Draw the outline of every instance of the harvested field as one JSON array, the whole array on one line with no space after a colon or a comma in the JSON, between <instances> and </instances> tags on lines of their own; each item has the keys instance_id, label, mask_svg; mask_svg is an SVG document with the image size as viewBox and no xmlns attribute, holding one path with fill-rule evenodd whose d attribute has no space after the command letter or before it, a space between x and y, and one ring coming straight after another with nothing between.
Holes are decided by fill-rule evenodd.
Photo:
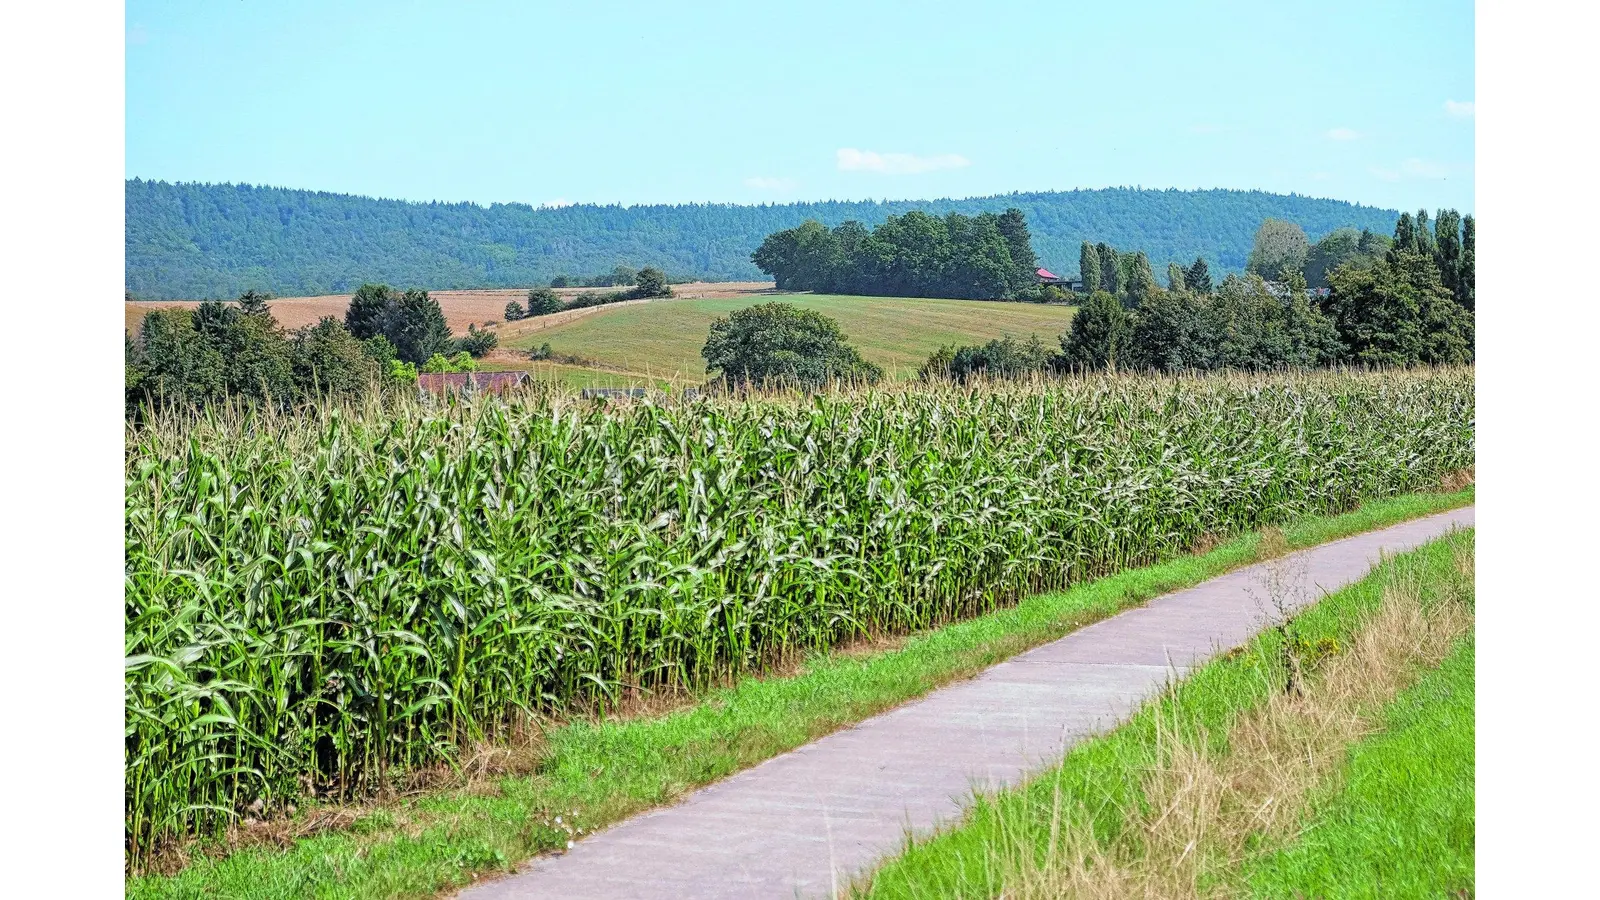
<instances>
[{"instance_id":1,"label":"harvested field","mask_svg":"<svg viewBox=\"0 0 1600 900\"><path fill-rule=\"evenodd\" d=\"M892 381L912 378L930 354L944 344L980 344L1008 333L1024 340L1035 334L1052 350L1071 321L1075 307L1013 302L778 293L774 291L761 295L690 298L667 305L616 304L531 319L502 327L500 347L509 354L549 343L558 359L577 361L599 371L647 373L648 377L686 383L705 380L705 360L700 356L712 322L739 309L774 299L822 313L836 320L865 358L884 367ZM581 316L596 309L606 311L597 316Z\"/></svg>"},{"instance_id":2,"label":"harvested field","mask_svg":"<svg viewBox=\"0 0 1600 900\"><path fill-rule=\"evenodd\" d=\"M504 329L504 312L507 301L526 301L528 288L509 289L429 291L439 302L453 331L463 334L470 323L483 327L489 321ZM274 315L285 328L292 329L315 323L326 315L342 319L352 294L338 294L310 297L277 298L271 304ZM723 298L748 296L773 289L772 282L696 282L672 286L676 296L686 298ZM125 301L125 330L135 334L146 312L153 309L195 308L201 301ZM581 317L604 307L590 307L516 324L518 329L506 333L507 338ZM618 288L569 288L556 290L566 301L579 294L614 290ZM628 301L633 304L651 301Z\"/></svg>"}]
</instances>

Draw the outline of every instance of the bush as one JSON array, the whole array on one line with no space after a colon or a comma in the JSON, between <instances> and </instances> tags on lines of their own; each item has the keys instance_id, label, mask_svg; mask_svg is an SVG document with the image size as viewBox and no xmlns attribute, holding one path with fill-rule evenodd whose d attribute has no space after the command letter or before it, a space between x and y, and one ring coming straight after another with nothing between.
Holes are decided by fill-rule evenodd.
<instances>
[{"instance_id":1,"label":"bush","mask_svg":"<svg viewBox=\"0 0 1600 900\"><path fill-rule=\"evenodd\" d=\"M546 341L537 348L531 349L528 353L528 358L535 361L551 359L552 351L551 345Z\"/></svg>"},{"instance_id":2,"label":"bush","mask_svg":"<svg viewBox=\"0 0 1600 900\"><path fill-rule=\"evenodd\" d=\"M631 297L636 299L666 297L672 296L672 291L662 270L651 267L647 267L639 271Z\"/></svg>"},{"instance_id":3,"label":"bush","mask_svg":"<svg viewBox=\"0 0 1600 900\"><path fill-rule=\"evenodd\" d=\"M932 355L919 372L919 377L925 381L940 377L952 378L963 383L976 376L995 378L1013 378L1041 372L1051 367L1055 357L1035 334L1026 342L1015 339L1009 334L980 346L942 347Z\"/></svg>"},{"instance_id":4,"label":"bush","mask_svg":"<svg viewBox=\"0 0 1600 900\"><path fill-rule=\"evenodd\" d=\"M882 368L861 358L858 352L846 342L846 336L835 321L819 313L780 302L771 302L742 309L713 322L702 355L707 361L707 372L720 371L722 380L731 384L790 384L812 388L836 379L874 383L882 377Z\"/></svg>"},{"instance_id":5,"label":"bush","mask_svg":"<svg viewBox=\"0 0 1600 900\"><path fill-rule=\"evenodd\" d=\"M405 385L415 386L418 379L418 373L417 368L414 364L405 362L398 359L392 359L388 365L387 374L391 380Z\"/></svg>"},{"instance_id":6,"label":"bush","mask_svg":"<svg viewBox=\"0 0 1600 900\"><path fill-rule=\"evenodd\" d=\"M505 320L508 322L515 322L527 317L527 313L521 304L514 300L507 303L505 309Z\"/></svg>"},{"instance_id":7,"label":"bush","mask_svg":"<svg viewBox=\"0 0 1600 900\"><path fill-rule=\"evenodd\" d=\"M553 290L546 288L529 290L526 317L542 316L561 311L564 307L559 297Z\"/></svg>"},{"instance_id":8,"label":"bush","mask_svg":"<svg viewBox=\"0 0 1600 900\"><path fill-rule=\"evenodd\" d=\"M498 335L492 331L484 330L478 330L474 325L469 325L468 334L456 340L453 346L460 352L464 352L473 357L482 357L495 349L498 345Z\"/></svg>"}]
</instances>

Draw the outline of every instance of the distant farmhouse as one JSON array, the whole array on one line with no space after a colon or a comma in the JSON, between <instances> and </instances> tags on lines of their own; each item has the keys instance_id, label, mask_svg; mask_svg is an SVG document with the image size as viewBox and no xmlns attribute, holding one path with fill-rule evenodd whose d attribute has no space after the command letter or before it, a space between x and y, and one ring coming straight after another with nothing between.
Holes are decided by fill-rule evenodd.
<instances>
[{"instance_id":1,"label":"distant farmhouse","mask_svg":"<svg viewBox=\"0 0 1600 900\"><path fill-rule=\"evenodd\" d=\"M453 393L463 394L484 392L500 393L512 388L524 386L531 380L527 371L499 371L493 372L449 373L423 373L418 376L418 390L438 395Z\"/></svg>"},{"instance_id":2,"label":"distant farmhouse","mask_svg":"<svg viewBox=\"0 0 1600 900\"><path fill-rule=\"evenodd\" d=\"M1044 268L1038 268L1035 274L1041 284L1054 285L1070 291L1081 292L1083 285L1081 278L1065 278L1058 276Z\"/></svg>"}]
</instances>

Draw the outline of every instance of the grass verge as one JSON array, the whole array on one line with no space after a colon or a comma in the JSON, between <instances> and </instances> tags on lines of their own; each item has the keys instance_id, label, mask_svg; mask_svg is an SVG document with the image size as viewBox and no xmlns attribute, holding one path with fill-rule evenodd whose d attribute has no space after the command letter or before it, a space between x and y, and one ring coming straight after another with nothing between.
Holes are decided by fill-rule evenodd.
<instances>
[{"instance_id":1,"label":"grass verge","mask_svg":"<svg viewBox=\"0 0 1600 900\"><path fill-rule=\"evenodd\" d=\"M1200 668L1117 730L1074 747L1059 764L1018 789L978 800L961 826L911 846L855 887L857 897L1206 897L1258 892L1260 896L1339 896L1372 884L1362 863L1391 873L1405 867L1397 856L1450 838L1417 834L1426 814L1389 818L1414 767L1388 771L1396 747L1358 757L1350 794L1333 790L1349 747L1390 709L1403 708L1428 682L1394 701L1426 668L1453 661L1471 632L1471 532L1466 530L1387 561L1368 577L1295 615L1289 627L1266 631L1245 648ZM1293 843L1308 813L1329 793L1339 796L1329 822ZM1400 843L1373 862L1361 857L1372 841ZM1412 860L1410 869L1426 882L1429 862ZM1400 881L1392 876L1382 895L1392 897ZM1470 848L1465 858L1466 887L1471 888ZM1470 754L1470 691L1465 711ZM1439 789L1459 805L1459 790ZM1466 805L1470 818L1470 762Z\"/></svg>"},{"instance_id":2,"label":"grass verge","mask_svg":"<svg viewBox=\"0 0 1600 900\"><path fill-rule=\"evenodd\" d=\"M889 649L841 651L815 657L793 676L744 679L734 686L711 692L686 709L655 717L570 722L544 732L536 772L415 798L336 817L318 810L301 810L299 822L338 821L339 828L269 846L255 846L218 859L201 852L177 874L131 877L126 884L128 898L425 897L469 883L482 873L506 870L515 860L560 847L584 833L655 805L986 668L1010 656L1170 591L1186 588L1281 550L1296 549L1469 504L1475 495L1471 486L1454 493L1410 495L1372 503L1342 516L1313 518L1290 526L1264 543L1260 532L1238 537L1210 550L1089 582L1067 590L1030 597L1017 606L914 636Z\"/></svg>"},{"instance_id":3,"label":"grass verge","mask_svg":"<svg viewBox=\"0 0 1600 900\"><path fill-rule=\"evenodd\" d=\"M1471 892L1474 882L1475 838L1474 673L1475 647L1468 639L1443 664L1395 701L1386 712L1385 730L1353 747L1339 790L1316 804L1316 811L1299 841L1255 860L1244 876L1252 896L1341 898L1442 897Z\"/></svg>"}]
</instances>

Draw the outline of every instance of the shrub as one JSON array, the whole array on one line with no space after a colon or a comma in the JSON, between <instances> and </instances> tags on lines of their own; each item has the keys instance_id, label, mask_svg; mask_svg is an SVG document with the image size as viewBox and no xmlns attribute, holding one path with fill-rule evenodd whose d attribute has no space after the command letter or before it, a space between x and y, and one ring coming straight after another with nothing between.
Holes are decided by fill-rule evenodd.
<instances>
[{"instance_id":1,"label":"shrub","mask_svg":"<svg viewBox=\"0 0 1600 900\"><path fill-rule=\"evenodd\" d=\"M668 297L672 296L672 291L662 270L651 267L647 267L639 271L636 279L634 289L630 292L630 296L637 299L648 298Z\"/></svg>"},{"instance_id":2,"label":"shrub","mask_svg":"<svg viewBox=\"0 0 1600 900\"><path fill-rule=\"evenodd\" d=\"M553 290L546 288L529 290L526 317L542 316L561 311L564 307L559 297Z\"/></svg>"},{"instance_id":3,"label":"shrub","mask_svg":"<svg viewBox=\"0 0 1600 900\"><path fill-rule=\"evenodd\" d=\"M714 321L701 355L707 360L707 372L720 371L722 380L727 383L786 384L814 387L835 379L873 383L883 377L881 368L861 358L858 352L846 342L846 336L834 320L812 310L805 310L788 303L770 302L738 310Z\"/></svg>"},{"instance_id":4,"label":"shrub","mask_svg":"<svg viewBox=\"0 0 1600 900\"><path fill-rule=\"evenodd\" d=\"M498 345L498 335L492 331L480 330L470 324L467 335L457 339L454 343L455 348L460 352L466 353L472 357L482 357L495 349Z\"/></svg>"},{"instance_id":5,"label":"shrub","mask_svg":"<svg viewBox=\"0 0 1600 900\"><path fill-rule=\"evenodd\" d=\"M1035 334L1027 341L1019 341L1008 334L980 346L943 347L932 355L919 372L919 376L925 381L937 377L947 377L964 382L976 376L995 378L1013 378L1041 372L1052 366L1054 356Z\"/></svg>"}]
</instances>

